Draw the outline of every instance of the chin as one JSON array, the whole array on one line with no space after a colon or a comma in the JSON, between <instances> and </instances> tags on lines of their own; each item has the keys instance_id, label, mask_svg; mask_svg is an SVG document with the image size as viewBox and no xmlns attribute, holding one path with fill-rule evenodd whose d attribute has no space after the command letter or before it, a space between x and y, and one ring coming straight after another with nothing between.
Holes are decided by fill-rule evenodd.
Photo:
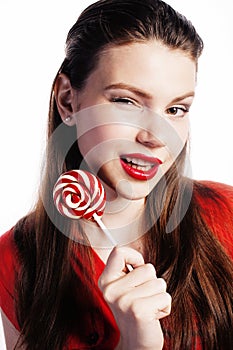
<instances>
[{"instance_id":1,"label":"chin","mask_svg":"<svg viewBox=\"0 0 233 350\"><path fill-rule=\"evenodd\" d=\"M152 184L151 182L147 181L144 182L139 184L129 180L125 179L121 179L116 183L115 188L116 193L121 197L130 200L139 200L147 197L149 194L153 189L157 183L158 182Z\"/></svg>"}]
</instances>

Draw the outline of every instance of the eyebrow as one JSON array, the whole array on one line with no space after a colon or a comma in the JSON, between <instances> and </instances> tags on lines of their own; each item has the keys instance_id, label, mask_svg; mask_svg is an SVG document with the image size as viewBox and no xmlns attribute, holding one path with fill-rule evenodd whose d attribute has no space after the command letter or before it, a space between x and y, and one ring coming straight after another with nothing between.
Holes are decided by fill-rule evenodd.
<instances>
[{"instance_id":1,"label":"eyebrow","mask_svg":"<svg viewBox=\"0 0 233 350\"><path fill-rule=\"evenodd\" d=\"M111 84L104 88L105 92L106 90L115 89L122 89L127 90L141 97L148 99L153 99L153 95L135 87L124 83L117 83L115 84ZM189 91L191 92L186 93L183 95L177 97L172 100L171 103L176 103L190 97L194 97L195 95L194 91Z\"/></svg>"},{"instance_id":2,"label":"eyebrow","mask_svg":"<svg viewBox=\"0 0 233 350\"><path fill-rule=\"evenodd\" d=\"M171 104L176 103L183 100L187 98L193 97L195 96L195 92L194 91L190 91L192 92L189 92L185 94L178 97L177 97L171 101Z\"/></svg>"},{"instance_id":3,"label":"eyebrow","mask_svg":"<svg viewBox=\"0 0 233 350\"><path fill-rule=\"evenodd\" d=\"M118 83L116 84L112 84L107 86L104 90L117 89L122 89L130 91L137 95L147 99L152 99L153 97L152 95L146 92L141 90L141 89L136 88L133 86L123 83Z\"/></svg>"}]
</instances>

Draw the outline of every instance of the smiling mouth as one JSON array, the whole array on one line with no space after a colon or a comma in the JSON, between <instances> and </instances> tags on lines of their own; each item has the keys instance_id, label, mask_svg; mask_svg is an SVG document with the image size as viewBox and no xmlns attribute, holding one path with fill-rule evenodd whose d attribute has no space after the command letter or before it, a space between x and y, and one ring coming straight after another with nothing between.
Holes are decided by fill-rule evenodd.
<instances>
[{"instance_id":1,"label":"smiling mouth","mask_svg":"<svg viewBox=\"0 0 233 350\"><path fill-rule=\"evenodd\" d=\"M134 154L132 155L121 155L120 160L122 167L127 174L132 177L138 180L148 180L154 177L158 170L159 166L162 162L159 158L150 157L140 154Z\"/></svg>"}]
</instances>

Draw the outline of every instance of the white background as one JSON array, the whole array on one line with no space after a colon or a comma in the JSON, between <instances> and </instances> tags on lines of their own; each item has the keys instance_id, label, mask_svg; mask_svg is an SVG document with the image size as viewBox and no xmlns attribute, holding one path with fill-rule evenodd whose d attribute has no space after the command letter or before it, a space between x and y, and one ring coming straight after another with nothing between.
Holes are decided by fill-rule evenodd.
<instances>
[{"instance_id":1,"label":"white background","mask_svg":"<svg viewBox=\"0 0 233 350\"><path fill-rule=\"evenodd\" d=\"M0 91L1 103L0 150L1 162L0 181L1 187L0 198L0 235L8 229L31 208L36 197L37 186L40 176L40 166L44 149L46 125L50 88L54 77L64 57L64 45L67 33L82 9L92 2L87 0L69 0L65 1L47 0L35 1L23 0L1 0L0 13L1 50L0 59ZM232 100L233 90L232 85L233 79L232 0L213 1L175 0L170 0L169 3L191 20L204 40L205 44L204 54L200 60L197 91L196 99L192 110L191 123L191 156L193 177L197 179L206 179L228 183L233 185L233 129L232 125L233 113Z\"/></svg>"},{"instance_id":2,"label":"white background","mask_svg":"<svg viewBox=\"0 0 233 350\"><path fill-rule=\"evenodd\" d=\"M37 186L40 176L40 166L44 149L50 88L54 77L64 57L64 45L67 33L69 29L75 21L80 11L94 1L86 0L70 0L66 1L44 0L36 2L27 0L18 1L2 0L0 8L1 52L0 59L1 78L0 82L1 96L0 156L1 162L0 181L1 185L0 216L0 234L8 229L31 208L36 197ZM233 110L232 106L233 58L232 22L231 13L232 0L213 1L175 0L167 1L192 21L205 43L205 49L199 63L199 73L196 99L191 114L191 156L193 177L197 179L206 179L233 184L233 161L232 148L233 142L232 129Z\"/></svg>"}]
</instances>

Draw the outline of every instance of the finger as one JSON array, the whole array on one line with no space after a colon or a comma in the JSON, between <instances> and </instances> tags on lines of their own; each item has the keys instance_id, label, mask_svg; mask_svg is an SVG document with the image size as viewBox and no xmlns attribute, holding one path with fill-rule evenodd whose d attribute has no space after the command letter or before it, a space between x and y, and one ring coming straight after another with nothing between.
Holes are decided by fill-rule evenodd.
<instances>
[{"instance_id":1,"label":"finger","mask_svg":"<svg viewBox=\"0 0 233 350\"><path fill-rule=\"evenodd\" d=\"M157 304L155 304L156 308L154 309L158 310L155 312L155 316L157 320L161 319L169 315L171 312L172 299L170 294L166 292L167 293L162 293L155 296L156 300L157 300Z\"/></svg>"},{"instance_id":2,"label":"finger","mask_svg":"<svg viewBox=\"0 0 233 350\"><path fill-rule=\"evenodd\" d=\"M130 264L131 265L135 268L144 264L144 260L141 254L135 250L131 248L125 247L119 247L121 248L115 247L112 251L109 256L106 266L99 280L99 285L101 289L107 284L122 277L126 275L126 269L125 271L126 264Z\"/></svg>"},{"instance_id":3,"label":"finger","mask_svg":"<svg viewBox=\"0 0 233 350\"><path fill-rule=\"evenodd\" d=\"M131 288L130 288L129 292L130 292L132 297L135 296L135 298L138 297L147 297L163 293L167 292L166 291L166 282L161 278L156 278L147 281ZM120 281L123 282L124 282L124 280Z\"/></svg>"},{"instance_id":4,"label":"finger","mask_svg":"<svg viewBox=\"0 0 233 350\"><path fill-rule=\"evenodd\" d=\"M117 284L116 288L122 291L122 292L133 289L150 281L154 281L158 280L154 266L151 264L145 264L143 265L138 267L134 269L131 273L125 274L124 274L123 278L117 279ZM166 288L166 285L165 281L161 282L159 280L158 284L163 283L163 289L160 290L160 292L164 291L164 288Z\"/></svg>"},{"instance_id":5,"label":"finger","mask_svg":"<svg viewBox=\"0 0 233 350\"><path fill-rule=\"evenodd\" d=\"M162 279L156 279L148 281L147 282L139 286L132 288L128 290L122 294L117 298L117 289L112 286L112 294L109 302L117 302L119 307L123 312L127 312L131 306L131 305L134 301L134 300L146 298L151 297L158 295L163 295L161 294L166 293L166 282ZM120 286L117 286L118 290L122 290Z\"/></svg>"},{"instance_id":6,"label":"finger","mask_svg":"<svg viewBox=\"0 0 233 350\"><path fill-rule=\"evenodd\" d=\"M149 322L153 320L158 320L169 315L171 311L171 302L172 300L170 294L166 293L163 293L159 294L144 298L140 298L136 299L135 300L132 304L131 308L135 318L139 321L142 321Z\"/></svg>"}]
</instances>

